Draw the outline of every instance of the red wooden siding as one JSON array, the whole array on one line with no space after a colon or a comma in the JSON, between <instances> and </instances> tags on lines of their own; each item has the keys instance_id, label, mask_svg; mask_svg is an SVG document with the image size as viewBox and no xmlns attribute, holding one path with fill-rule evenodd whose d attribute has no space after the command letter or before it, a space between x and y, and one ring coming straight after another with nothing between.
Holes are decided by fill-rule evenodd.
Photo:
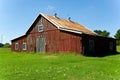
<instances>
[{"instance_id":1,"label":"red wooden siding","mask_svg":"<svg viewBox=\"0 0 120 80\"><path fill-rule=\"evenodd\" d=\"M58 42L57 43L59 52L72 52L81 53L82 51L82 45L81 41L82 37L81 39L80 35L74 34L68 32L60 31L60 36L59 34L60 37Z\"/></svg>"},{"instance_id":2,"label":"red wooden siding","mask_svg":"<svg viewBox=\"0 0 120 80\"><path fill-rule=\"evenodd\" d=\"M29 53L31 51L34 51L33 50L34 49L35 52L36 50L36 38L39 37L44 37L46 42L46 51L49 52L56 52L57 49L54 49L57 47L55 46L56 42L57 38L58 40L57 35L58 37L57 33L58 31L54 25L53 25L45 19L46 18L41 17L38 22L38 24L37 22L35 26L28 35L29 36L31 36L29 38L31 38L33 42L31 45L33 46L30 48L28 48ZM43 30L44 29L43 32L38 32L38 26L41 24L43 24L43 28L44 26ZM27 44L30 45L30 43ZM33 49L32 50L31 49L32 47ZM31 39L27 39L29 40Z\"/></svg>"},{"instance_id":3,"label":"red wooden siding","mask_svg":"<svg viewBox=\"0 0 120 80\"><path fill-rule=\"evenodd\" d=\"M12 45L11 47L12 51L20 51L18 52L22 51L31 52L36 52L38 48L37 47L37 39L40 38L44 38L45 42L45 52L53 53L57 53L62 52L62 53L67 52L74 52L80 54L94 54L96 53L103 54L101 53L105 51L110 52L116 52L116 42L115 44L116 40L115 39L109 38L98 36L87 34L83 34L82 32L78 34L79 33L70 32L59 30L55 25L45 18L41 16L39 16L31 26L29 30L27 31L25 35L20 37L13 40L12 41ZM93 51L89 51L89 40L93 40L94 42L94 46L95 50ZM22 45L23 43L27 43L27 50L22 50ZM43 25L43 31L41 32L38 31L38 27L41 25ZM110 42L113 42L114 46L113 44L113 49L114 50L110 51L110 46L109 48ZM18 43L19 45L19 49L17 50L15 50L15 44Z\"/></svg>"},{"instance_id":4,"label":"red wooden siding","mask_svg":"<svg viewBox=\"0 0 120 80\"><path fill-rule=\"evenodd\" d=\"M16 44L14 43L19 42L20 44L20 46L23 42L24 39L27 43L27 52L36 52L36 38L39 37L44 37L46 42L45 49L46 52L55 52L53 53L60 52L73 52L80 53L82 52L81 39L80 35L67 32L61 31L58 30L55 25L51 24L52 23L48 21L43 17L41 17L36 23L35 25L34 23L34 29L33 27L29 33L28 35L27 33L27 37L14 42L13 44ZM41 24L43 24L44 28L43 32L38 32L38 26ZM17 51L21 51L21 47L20 50ZM14 47L16 46L11 46Z\"/></svg>"},{"instance_id":5,"label":"red wooden siding","mask_svg":"<svg viewBox=\"0 0 120 80\"><path fill-rule=\"evenodd\" d=\"M12 51L18 51L16 52L24 51L22 52L27 51L22 49L22 45L23 43L27 43L27 41L25 37L24 36L22 37L21 38L16 40L12 42L12 47L11 45L12 49L11 47ZM18 48L19 46L18 50L15 50L15 44L18 43Z\"/></svg>"}]
</instances>

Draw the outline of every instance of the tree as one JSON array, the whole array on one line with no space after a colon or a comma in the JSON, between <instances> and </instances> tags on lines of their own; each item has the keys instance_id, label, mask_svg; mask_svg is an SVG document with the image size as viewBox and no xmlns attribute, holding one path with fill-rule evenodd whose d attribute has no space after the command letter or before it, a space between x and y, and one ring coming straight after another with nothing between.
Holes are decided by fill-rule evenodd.
<instances>
[{"instance_id":1,"label":"tree","mask_svg":"<svg viewBox=\"0 0 120 80\"><path fill-rule=\"evenodd\" d=\"M94 30L94 32L101 36L108 37L109 37L110 33L111 32L107 32L106 30L101 31L103 30Z\"/></svg>"},{"instance_id":2,"label":"tree","mask_svg":"<svg viewBox=\"0 0 120 80\"><path fill-rule=\"evenodd\" d=\"M5 43L4 46L4 48L10 48L11 45L9 43Z\"/></svg>"},{"instance_id":3,"label":"tree","mask_svg":"<svg viewBox=\"0 0 120 80\"><path fill-rule=\"evenodd\" d=\"M120 29L118 29L114 37L118 40L117 41L116 44L119 45L120 45Z\"/></svg>"},{"instance_id":4,"label":"tree","mask_svg":"<svg viewBox=\"0 0 120 80\"><path fill-rule=\"evenodd\" d=\"M0 44L0 48L4 46L1 42Z\"/></svg>"},{"instance_id":5,"label":"tree","mask_svg":"<svg viewBox=\"0 0 120 80\"><path fill-rule=\"evenodd\" d=\"M120 40L120 29L118 29L114 37L115 37L115 38Z\"/></svg>"}]
</instances>

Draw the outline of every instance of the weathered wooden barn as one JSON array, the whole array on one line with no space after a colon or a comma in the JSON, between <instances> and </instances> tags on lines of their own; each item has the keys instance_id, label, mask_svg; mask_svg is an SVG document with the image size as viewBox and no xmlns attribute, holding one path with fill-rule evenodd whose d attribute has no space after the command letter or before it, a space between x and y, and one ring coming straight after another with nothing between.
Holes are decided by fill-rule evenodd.
<instances>
[{"instance_id":1,"label":"weathered wooden barn","mask_svg":"<svg viewBox=\"0 0 120 80\"><path fill-rule=\"evenodd\" d=\"M67 21L67 19L58 18L56 14L54 16L50 16L45 14L39 14L38 16L28 30L25 35L22 36L15 39L11 40L12 44L11 49L12 51L16 51L21 52L21 51L26 52L42 52L59 53L70 52L74 52L79 54L83 54L87 55L92 54L96 54L100 53L101 54L104 52L116 52L116 40L112 38L103 37L98 35L85 27L82 25L76 22L70 20L70 17Z\"/></svg>"}]
</instances>

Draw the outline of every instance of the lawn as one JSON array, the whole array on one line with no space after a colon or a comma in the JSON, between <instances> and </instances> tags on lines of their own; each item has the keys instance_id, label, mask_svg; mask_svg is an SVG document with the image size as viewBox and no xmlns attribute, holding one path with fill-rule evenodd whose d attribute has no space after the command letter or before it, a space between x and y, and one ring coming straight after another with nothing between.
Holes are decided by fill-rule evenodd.
<instances>
[{"instance_id":1,"label":"lawn","mask_svg":"<svg viewBox=\"0 0 120 80\"><path fill-rule=\"evenodd\" d=\"M0 48L0 80L119 80L120 78L120 56L119 54L117 55L102 57L87 57L80 55L70 54L63 55L65 54L54 54L36 53L38 54L32 53L21 53L11 52L10 49L5 49ZM116 47L118 48L118 51L120 51L120 47Z\"/></svg>"},{"instance_id":2,"label":"lawn","mask_svg":"<svg viewBox=\"0 0 120 80\"><path fill-rule=\"evenodd\" d=\"M120 46L117 46L117 51L120 52Z\"/></svg>"}]
</instances>

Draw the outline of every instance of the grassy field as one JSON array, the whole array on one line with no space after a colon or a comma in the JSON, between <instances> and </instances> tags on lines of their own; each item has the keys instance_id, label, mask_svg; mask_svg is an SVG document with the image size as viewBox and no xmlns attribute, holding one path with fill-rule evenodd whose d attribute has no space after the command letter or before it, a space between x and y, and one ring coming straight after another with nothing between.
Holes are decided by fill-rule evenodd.
<instances>
[{"instance_id":1,"label":"grassy field","mask_svg":"<svg viewBox=\"0 0 120 80\"><path fill-rule=\"evenodd\" d=\"M117 52L120 52L120 46L117 46Z\"/></svg>"},{"instance_id":2,"label":"grassy field","mask_svg":"<svg viewBox=\"0 0 120 80\"><path fill-rule=\"evenodd\" d=\"M21 53L11 52L10 49L0 49L0 80L120 80L120 56L119 54L117 55L102 57L101 58L95 57L86 57L79 55L71 54L67 55L61 54L48 54L40 53L34 54L36 53ZM118 48L118 51L120 51L120 46L116 48Z\"/></svg>"}]
</instances>

